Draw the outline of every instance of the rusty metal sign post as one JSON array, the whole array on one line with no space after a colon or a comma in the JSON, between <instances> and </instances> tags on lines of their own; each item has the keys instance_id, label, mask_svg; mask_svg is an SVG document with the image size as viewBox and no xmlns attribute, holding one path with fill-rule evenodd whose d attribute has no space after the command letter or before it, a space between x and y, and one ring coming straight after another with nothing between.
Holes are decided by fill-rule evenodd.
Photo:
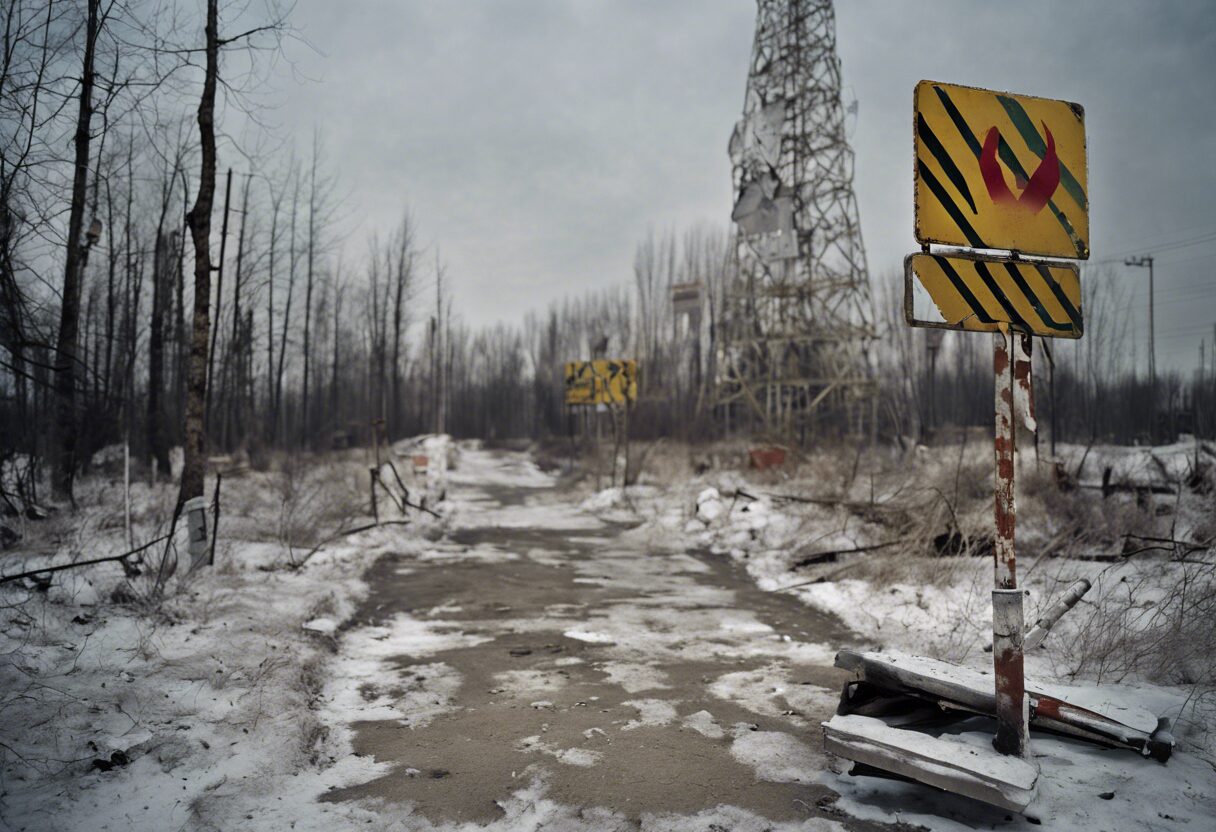
<instances>
[{"instance_id":1,"label":"rusty metal sign post","mask_svg":"<svg viewBox=\"0 0 1216 832\"><path fill-rule=\"evenodd\" d=\"M1023 635L1024 631L1023 593L1017 586L1015 541L1016 499L1015 482L1016 420L1019 396L1017 390L1030 387L1029 361L1019 363L1015 358L1015 342L1027 337L1006 328L994 335L995 417L994 447L996 467L993 614L993 643L997 728L994 745L1002 753L1026 758L1029 750L1028 701L1025 695Z\"/></svg>"},{"instance_id":2,"label":"rusty metal sign post","mask_svg":"<svg viewBox=\"0 0 1216 832\"><path fill-rule=\"evenodd\" d=\"M1022 813L1035 799L1040 769L1030 750L1029 725L1126 748L1165 762L1174 747L1168 720L1124 704L1069 701L1058 688L1027 685L1023 658L1090 587L1080 580L1026 632L1024 593L1018 586L1015 549L1017 437L1019 428L1035 431L1031 364L1032 337L1080 338L1083 330L1080 277L1075 261L1090 256L1084 110L1077 104L925 81L915 91L915 236L922 249L905 259L905 313L908 325L929 328L932 337L946 330L992 333L994 344L994 496L993 677L957 665L890 651L875 654L840 650L835 665L850 672L836 714L824 725L824 750L854 762L853 772L909 779ZM901 718L917 703L969 715L992 715L997 721L992 750L979 749L948 732L925 731Z\"/></svg>"},{"instance_id":3,"label":"rusty metal sign post","mask_svg":"<svg viewBox=\"0 0 1216 832\"><path fill-rule=\"evenodd\" d=\"M1081 295L1078 268L1068 260L1088 258L1087 154L1083 108L1073 103L923 81L915 90L915 235L923 250L905 260L905 313L908 325L994 333L995 435L993 639L997 751L1029 760L1029 704L1024 676L1024 592L1018 588L1015 546L1016 505L1015 474L1018 424L1034 431L1031 348L1033 336L1078 338L1082 335ZM913 308L927 296L932 303L926 315ZM929 244L961 246L966 248L931 252Z\"/></svg>"}]
</instances>

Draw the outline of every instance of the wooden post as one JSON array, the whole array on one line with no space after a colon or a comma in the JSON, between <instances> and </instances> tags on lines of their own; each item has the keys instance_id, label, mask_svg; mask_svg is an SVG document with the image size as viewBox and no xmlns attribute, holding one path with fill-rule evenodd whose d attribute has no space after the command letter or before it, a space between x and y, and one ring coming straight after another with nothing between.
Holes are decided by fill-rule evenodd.
<instances>
[{"instance_id":1,"label":"wooden post","mask_svg":"<svg viewBox=\"0 0 1216 832\"><path fill-rule=\"evenodd\" d=\"M370 481L370 500L372 513L374 521L379 524L377 501L376 487L378 475L378 468L373 467L369 469Z\"/></svg>"},{"instance_id":2,"label":"wooden post","mask_svg":"<svg viewBox=\"0 0 1216 832\"><path fill-rule=\"evenodd\" d=\"M124 505L125 527L128 549L134 549L131 513L130 476L130 458L129 435L124 438Z\"/></svg>"}]
</instances>

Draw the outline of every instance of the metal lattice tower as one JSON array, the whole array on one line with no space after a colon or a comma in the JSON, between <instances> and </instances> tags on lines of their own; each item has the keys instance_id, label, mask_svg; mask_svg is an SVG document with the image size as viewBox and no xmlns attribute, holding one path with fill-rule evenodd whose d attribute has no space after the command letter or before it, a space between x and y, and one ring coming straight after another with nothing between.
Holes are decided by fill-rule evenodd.
<instances>
[{"instance_id":1,"label":"metal lattice tower","mask_svg":"<svg viewBox=\"0 0 1216 832\"><path fill-rule=\"evenodd\" d=\"M718 399L729 424L749 415L771 436L806 438L806 431L860 431L867 420L873 427L875 387L868 359L873 314L867 267L853 186L853 154L845 135L832 0L758 0L757 24L743 112L729 143L737 203L731 216L737 225L739 273L728 297L718 375Z\"/></svg>"}]
</instances>

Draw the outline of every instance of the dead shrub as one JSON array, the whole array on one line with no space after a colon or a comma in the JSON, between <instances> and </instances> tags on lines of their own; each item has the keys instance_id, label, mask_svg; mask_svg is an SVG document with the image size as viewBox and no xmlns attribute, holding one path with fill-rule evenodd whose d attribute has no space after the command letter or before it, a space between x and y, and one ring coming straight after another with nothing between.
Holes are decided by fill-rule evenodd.
<instances>
[{"instance_id":1,"label":"dead shrub","mask_svg":"<svg viewBox=\"0 0 1216 832\"><path fill-rule=\"evenodd\" d=\"M1157 683L1216 689L1216 666L1210 658L1216 650L1216 562L1210 560L1210 549L1206 556L1197 554L1183 561L1159 561L1109 570L1095 583L1096 597L1084 604L1084 611L1079 618L1076 641L1069 649L1076 662L1072 675L1083 675L1101 681L1120 682L1137 675Z\"/></svg>"}]
</instances>

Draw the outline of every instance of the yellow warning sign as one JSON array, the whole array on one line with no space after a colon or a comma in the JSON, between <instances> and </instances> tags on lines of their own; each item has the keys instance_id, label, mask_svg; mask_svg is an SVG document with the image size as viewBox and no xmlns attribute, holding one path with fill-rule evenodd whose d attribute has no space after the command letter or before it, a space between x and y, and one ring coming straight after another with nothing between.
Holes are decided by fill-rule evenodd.
<instances>
[{"instance_id":1,"label":"yellow warning sign","mask_svg":"<svg viewBox=\"0 0 1216 832\"><path fill-rule=\"evenodd\" d=\"M599 359L601 360L566 362L565 367L566 405L617 404L635 401L637 397L637 362L633 360Z\"/></svg>"},{"instance_id":2,"label":"yellow warning sign","mask_svg":"<svg viewBox=\"0 0 1216 832\"><path fill-rule=\"evenodd\" d=\"M1083 107L1073 103L922 80L914 92L915 145L915 235L918 242L986 249L1004 249L1026 254L1082 259L1089 258L1089 232L1086 140Z\"/></svg>"},{"instance_id":3,"label":"yellow warning sign","mask_svg":"<svg viewBox=\"0 0 1216 832\"><path fill-rule=\"evenodd\" d=\"M972 331L997 331L1001 324L1044 337L1080 338L1082 334L1081 294L1078 269L1075 264L1043 263L976 256L950 256L916 253L905 259L905 315L909 325Z\"/></svg>"}]
</instances>

